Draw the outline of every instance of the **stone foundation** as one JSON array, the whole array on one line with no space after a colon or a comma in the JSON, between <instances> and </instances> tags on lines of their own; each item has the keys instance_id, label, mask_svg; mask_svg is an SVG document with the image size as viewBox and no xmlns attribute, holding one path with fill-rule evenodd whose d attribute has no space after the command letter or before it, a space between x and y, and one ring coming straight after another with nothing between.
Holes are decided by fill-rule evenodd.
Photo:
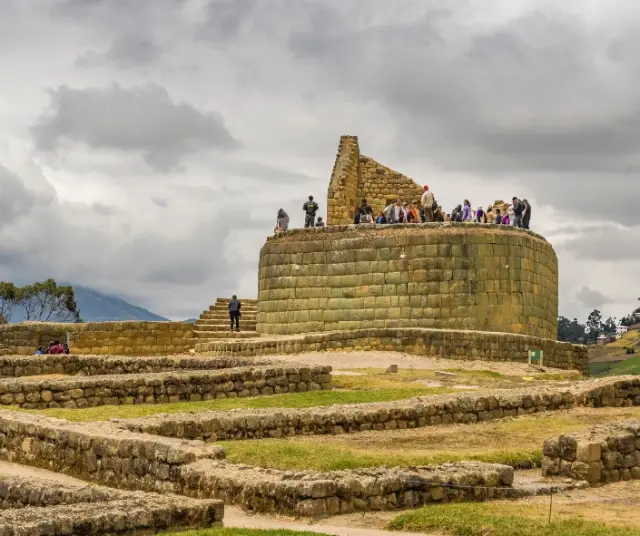
<instances>
[{"instance_id":1,"label":"stone foundation","mask_svg":"<svg viewBox=\"0 0 640 536\"><path fill-rule=\"evenodd\" d=\"M0 481L0 500L2 507L0 514L0 535L67 536L74 534L89 534L93 536L153 534L168 531L203 528L221 525L224 510L223 503L217 500L195 500L173 495L161 495L150 493L130 492L88 485L67 485L39 478L2 477Z\"/></svg>"},{"instance_id":2,"label":"stone foundation","mask_svg":"<svg viewBox=\"0 0 640 536\"><path fill-rule=\"evenodd\" d=\"M416 224L344 226L292 230L268 238L260 253L257 331L262 334L290 334L370 328L416 327L438 329L473 330L527 335L555 340L557 335L558 291L558 266L555 251L546 240L533 232L508 226L457 223L445 224Z\"/></svg>"},{"instance_id":3,"label":"stone foundation","mask_svg":"<svg viewBox=\"0 0 640 536\"><path fill-rule=\"evenodd\" d=\"M402 352L415 355L473 361L500 361L524 363L528 361L528 350L539 349L544 351L544 365L565 370L576 370L588 375L588 362L587 347L553 340L521 335L491 332L428 329L424 328L376 328L280 337L268 339L256 339L245 341L207 342L195 344L197 352L215 356L245 356L278 355L320 351L381 350Z\"/></svg>"},{"instance_id":4,"label":"stone foundation","mask_svg":"<svg viewBox=\"0 0 640 536\"><path fill-rule=\"evenodd\" d=\"M640 420L633 420L594 427L586 433L564 435L544 441L542 469L543 476L562 476L585 481L592 485L640 478Z\"/></svg>"},{"instance_id":5,"label":"stone foundation","mask_svg":"<svg viewBox=\"0 0 640 536\"><path fill-rule=\"evenodd\" d=\"M110 405L142 404L208 400L216 398L226 398L245 397L322 389L329 389L331 380L331 366L284 366L234 368L224 371L199 371L167 373L100 376L81 378L35 380L26 379L0 379L0 405L16 406L26 409L42 409L56 407L81 408Z\"/></svg>"},{"instance_id":6,"label":"stone foundation","mask_svg":"<svg viewBox=\"0 0 640 536\"><path fill-rule=\"evenodd\" d=\"M114 423L76 423L13 412L0 412L0 459L36 466L120 488L179 494L199 498L219 498L230 504L237 504L248 510L304 516L313 516L371 510L383 510L418 506L431 502L517 497L527 495L528 491L512 488L514 470L508 466L473 462L399 469L378 468L324 473L281 471L231 464L224 461L224 449L197 441L178 440L127 432Z\"/></svg>"},{"instance_id":7,"label":"stone foundation","mask_svg":"<svg viewBox=\"0 0 640 536\"><path fill-rule=\"evenodd\" d=\"M59 374L85 376L90 376L118 374L155 373L161 372L195 370L214 370L250 366L267 365L266 361L253 358L238 358L179 356L130 357L126 356L62 355L22 356L0 356L0 378Z\"/></svg>"},{"instance_id":8,"label":"stone foundation","mask_svg":"<svg viewBox=\"0 0 640 536\"><path fill-rule=\"evenodd\" d=\"M118 425L132 431L164 436L212 441L291 437L291 436L353 433L372 430L390 430L416 428L444 424L481 422L536 413L569 409L576 407L613 407L640 406L640 378L634 377L586 381L572 388L560 387L494 390L490 392L466 393L413 398L391 402L344 405L298 409L259 410L259 409L167 414L134 419L119 420Z\"/></svg>"},{"instance_id":9,"label":"stone foundation","mask_svg":"<svg viewBox=\"0 0 640 536\"><path fill-rule=\"evenodd\" d=\"M187 352L194 347L196 341L192 324L183 322L157 322L127 321L125 322L56 323L27 322L18 324L0 325L0 355L9 354L29 355L34 353L38 346L46 347L51 340L58 340L64 344L68 333L70 349L73 354L164 355L177 354Z\"/></svg>"}]
</instances>

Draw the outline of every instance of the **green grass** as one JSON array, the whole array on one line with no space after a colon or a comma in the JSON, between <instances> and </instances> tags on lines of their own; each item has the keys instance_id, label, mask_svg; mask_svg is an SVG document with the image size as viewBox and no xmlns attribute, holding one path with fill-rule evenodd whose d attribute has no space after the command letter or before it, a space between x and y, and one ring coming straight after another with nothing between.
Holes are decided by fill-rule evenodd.
<instances>
[{"instance_id":1,"label":"green grass","mask_svg":"<svg viewBox=\"0 0 640 536\"><path fill-rule=\"evenodd\" d=\"M469 451L451 452L438 451L432 452L419 452L404 454L400 452L386 449L373 449L365 452L352 447L325 444L321 441L314 442L289 440L259 440L255 441L233 441L223 442L227 453L227 461L284 470L310 470L327 471L362 468L366 467L391 466L407 467L421 465L433 465L458 461L479 461L489 463L501 463L520 468L530 468L541 463L542 453L540 446L519 448L497 449L486 452Z\"/></svg>"},{"instance_id":2,"label":"green grass","mask_svg":"<svg viewBox=\"0 0 640 536\"><path fill-rule=\"evenodd\" d=\"M338 404L350 404L391 401L442 393L443 389L439 388L415 387L406 387L391 389L376 389L352 391L317 391L248 398L221 399L197 402L180 402L164 404L105 406L82 409L53 408L44 410L27 410L31 412L78 422L103 421L112 418L137 418L162 413L195 412L241 408L300 408Z\"/></svg>"},{"instance_id":3,"label":"green grass","mask_svg":"<svg viewBox=\"0 0 640 536\"><path fill-rule=\"evenodd\" d=\"M610 363L594 363L590 365L590 371L595 375L609 376L624 375L636 375L640 374L640 355L636 355L624 360Z\"/></svg>"},{"instance_id":4,"label":"green grass","mask_svg":"<svg viewBox=\"0 0 640 536\"><path fill-rule=\"evenodd\" d=\"M281 530L279 529L273 530L251 529L241 528L221 528L217 529L210 529L198 530L168 534L167 536L309 536L313 535L318 536L329 536L328 534L322 533L303 531L299 531Z\"/></svg>"},{"instance_id":5,"label":"green grass","mask_svg":"<svg viewBox=\"0 0 640 536\"><path fill-rule=\"evenodd\" d=\"M434 505L425 507L415 511L403 514L393 519L388 525L388 529L423 532L436 531L453 536L640 536L640 528L621 527L575 518L558 519L549 524L547 520L541 513L535 517L529 517L523 504L518 509L512 508L506 511L491 504L468 504ZM504 515L496 515L492 512L502 512Z\"/></svg>"}]
</instances>

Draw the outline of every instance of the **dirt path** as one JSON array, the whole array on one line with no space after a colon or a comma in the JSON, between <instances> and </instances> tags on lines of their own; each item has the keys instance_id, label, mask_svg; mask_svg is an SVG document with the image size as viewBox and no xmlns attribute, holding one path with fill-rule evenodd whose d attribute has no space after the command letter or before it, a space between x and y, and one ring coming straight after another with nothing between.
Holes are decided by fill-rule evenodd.
<instances>
[{"instance_id":1,"label":"dirt path","mask_svg":"<svg viewBox=\"0 0 640 536\"><path fill-rule=\"evenodd\" d=\"M503 362L491 362L476 360L467 361L415 356L406 353L374 351L355 351L353 352L318 352L288 355L272 356L265 356L261 359L268 359L309 364L330 365L336 369L380 368L385 369L393 364L397 364L399 368L406 369L411 368L425 370L463 369L467 371L492 371L508 376L535 376L541 374L540 370L525 363ZM568 373L563 370L545 367L544 373Z\"/></svg>"}]
</instances>

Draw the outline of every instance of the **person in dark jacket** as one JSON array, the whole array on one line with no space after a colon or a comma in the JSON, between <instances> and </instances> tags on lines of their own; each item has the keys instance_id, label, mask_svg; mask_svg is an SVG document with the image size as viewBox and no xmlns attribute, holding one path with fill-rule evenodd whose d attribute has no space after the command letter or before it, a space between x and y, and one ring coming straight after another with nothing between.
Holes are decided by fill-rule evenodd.
<instances>
[{"instance_id":1,"label":"person in dark jacket","mask_svg":"<svg viewBox=\"0 0 640 536\"><path fill-rule=\"evenodd\" d=\"M373 211L372 207L368 204L367 199L363 199L360 206L357 208L354 223L357 224L366 224L373 223Z\"/></svg>"},{"instance_id":2,"label":"person in dark jacket","mask_svg":"<svg viewBox=\"0 0 640 536\"><path fill-rule=\"evenodd\" d=\"M518 199L515 195L512 200L513 204L514 218L513 226L523 228L523 218L524 206L523 202Z\"/></svg>"},{"instance_id":3,"label":"person in dark jacket","mask_svg":"<svg viewBox=\"0 0 640 536\"><path fill-rule=\"evenodd\" d=\"M459 204L451 213L450 220L451 218L451 222L458 222L462 221L463 214L462 205Z\"/></svg>"},{"instance_id":4,"label":"person in dark jacket","mask_svg":"<svg viewBox=\"0 0 640 536\"><path fill-rule=\"evenodd\" d=\"M229 308L230 326L230 330L233 331L235 321L236 331L240 331L239 323L239 319L241 315L241 302L238 300L236 295L233 295L228 307Z\"/></svg>"},{"instance_id":5,"label":"person in dark jacket","mask_svg":"<svg viewBox=\"0 0 640 536\"><path fill-rule=\"evenodd\" d=\"M319 208L318 204L314 200L313 196L309 196L308 201L304 203L303 208L305 212L305 223L304 228L315 227L315 220L316 214Z\"/></svg>"},{"instance_id":6,"label":"person in dark jacket","mask_svg":"<svg viewBox=\"0 0 640 536\"><path fill-rule=\"evenodd\" d=\"M522 217L522 222L523 228L528 229L529 229L531 214L531 206L527 199L523 199L522 204L523 202L524 208L524 209Z\"/></svg>"}]
</instances>

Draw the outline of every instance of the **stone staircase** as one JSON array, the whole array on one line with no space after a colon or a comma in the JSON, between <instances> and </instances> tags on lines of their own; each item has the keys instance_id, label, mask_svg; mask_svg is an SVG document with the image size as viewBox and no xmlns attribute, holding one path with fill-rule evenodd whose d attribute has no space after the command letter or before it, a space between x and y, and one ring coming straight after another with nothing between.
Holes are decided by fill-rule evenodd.
<instances>
[{"instance_id":1,"label":"stone staircase","mask_svg":"<svg viewBox=\"0 0 640 536\"><path fill-rule=\"evenodd\" d=\"M200 339L206 339L210 340L219 339L228 339L251 338L259 336L256 331L257 300L253 299L239 299L242 304L240 322L240 332L230 331L230 323L229 319L228 306L230 299L226 298L217 298L215 304L211 306L201 314L199 319L195 322L194 332L199 342L204 342Z\"/></svg>"}]
</instances>

